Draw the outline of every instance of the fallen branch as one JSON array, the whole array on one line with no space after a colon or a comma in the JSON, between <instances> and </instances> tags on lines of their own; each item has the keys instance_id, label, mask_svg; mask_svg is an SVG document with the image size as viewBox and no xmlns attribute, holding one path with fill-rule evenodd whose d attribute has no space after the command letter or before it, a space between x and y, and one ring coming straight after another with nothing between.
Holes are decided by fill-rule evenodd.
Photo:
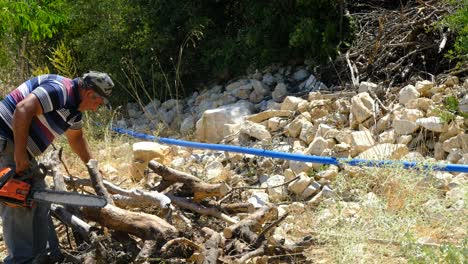
<instances>
[{"instance_id":1,"label":"fallen branch","mask_svg":"<svg viewBox=\"0 0 468 264\"><path fill-rule=\"evenodd\" d=\"M163 178L159 185L155 187L155 190L162 192L166 188L175 183L183 183L186 190L194 193L194 200L199 201L205 198L210 197L223 197L229 192L230 188L224 183L211 184L203 182L198 178L192 175L179 171L172 169L153 160L149 162L148 167Z\"/></svg>"},{"instance_id":2,"label":"fallen branch","mask_svg":"<svg viewBox=\"0 0 468 264\"><path fill-rule=\"evenodd\" d=\"M278 209L272 205L268 205L270 206L265 206L259 209L255 212L239 222L224 229L223 233L225 238L231 238L235 235L239 236L246 232L246 230L250 230L254 232L259 231L261 227L266 220L277 218L278 214ZM247 229L243 228L247 226Z\"/></svg>"}]
</instances>

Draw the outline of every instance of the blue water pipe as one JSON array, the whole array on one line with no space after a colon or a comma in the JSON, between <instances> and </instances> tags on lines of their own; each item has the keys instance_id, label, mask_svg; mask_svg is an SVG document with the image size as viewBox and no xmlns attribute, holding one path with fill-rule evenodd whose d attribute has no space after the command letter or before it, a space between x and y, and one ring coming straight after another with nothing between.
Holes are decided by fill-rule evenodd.
<instances>
[{"instance_id":1,"label":"blue water pipe","mask_svg":"<svg viewBox=\"0 0 468 264\"><path fill-rule=\"evenodd\" d=\"M126 129L115 127L111 127L110 129L115 132L142 139L170 145L174 145L192 148L205 149L241 153L274 158L323 164L338 165L347 164L353 166L381 167L390 166L401 166L406 169L427 169L436 171L459 172L463 172L468 173L468 165L456 164L423 164L415 162L386 160L375 160L355 159L328 157L280 152L254 148L250 148L231 145L203 143L179 140L154 136Z\"/></svg>"}]
</instances>

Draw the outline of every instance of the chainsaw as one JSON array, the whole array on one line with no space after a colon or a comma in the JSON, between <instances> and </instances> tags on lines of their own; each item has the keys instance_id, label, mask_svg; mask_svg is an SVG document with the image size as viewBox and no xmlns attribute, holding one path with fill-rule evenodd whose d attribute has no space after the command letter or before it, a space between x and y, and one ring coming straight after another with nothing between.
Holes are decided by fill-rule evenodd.
<instances>
[{"instance_id":1,"label":"chainsaw","mask_svg":"<svg viewBox=\"0 0 468 264\"><path fill-rule=\"evenodd\" d=\"M30 208L34 206L34 202L46 202L58 204L101 208L107 205L107 201L102 197L92 195L88 195L70 192L66 192L49 190L31 190L31 184L26 181L15 178L17 174L13 168L0 168L0 202L2 202L8 206L13 207L26 207Z\"/></svg>"}]
</instances>

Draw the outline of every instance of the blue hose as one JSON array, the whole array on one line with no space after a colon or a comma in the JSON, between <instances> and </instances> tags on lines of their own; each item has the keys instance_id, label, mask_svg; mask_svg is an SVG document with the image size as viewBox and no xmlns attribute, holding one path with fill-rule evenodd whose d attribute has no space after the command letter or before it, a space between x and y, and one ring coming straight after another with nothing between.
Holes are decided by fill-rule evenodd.
<instances>
[{"instance_id":1,"label":"blue hose","mask_svg":"<svg viewBox=\"0 0 468 264\"><path fill-rule=\"evenodd\" d=\"M436 171L459 172L463 172L468 173L468 165L454 164L419 164L415 162L384 160L375 160L353 159L316 156L310 155L296 154L243 147L231 145L215 144L202 143L187 141L158 137L121 128L111 127L111 130L121 134L125 134L134 137L146 140L159 142L164 144L175 145L192 148L216 150L221 151L234 152L274 158L314 163L334 165L347 164L353 166L381 167L390 166L400 166L406 169L428 169Z\"/></svg>"}]
</instances>

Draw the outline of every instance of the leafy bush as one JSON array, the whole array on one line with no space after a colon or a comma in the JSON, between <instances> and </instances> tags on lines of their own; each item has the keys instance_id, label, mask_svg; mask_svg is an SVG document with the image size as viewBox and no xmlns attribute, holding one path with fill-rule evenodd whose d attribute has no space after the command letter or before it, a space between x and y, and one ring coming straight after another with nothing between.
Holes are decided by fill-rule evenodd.
<instances>
[{"instance_id":1,"label":"leafy bush","mask_svg":"<svg viewBox=\"0 0 468 264\"><path fill-rule=\"evenodd\" d=\"M285 1L281 0L269 1L242 0L238 1L185 1L139 0L130 2L125 0L110 1L106 0L91 4L83 0L69 2L71 16L69 25L64 34L70 41L78 62L78 71L83 72L92 69L110 72L121 86L133 85L131 79L139 79L143 81L141 89L155 90L159 98L164 99L168 97L180 96L192 91L196 83L215 77L227 78L232 75L242 73L248 66L261 67L274 62L285 62L292 58L306 59L313 58L319 61L335 56L338 44L350 36L349 21L342 15L339 2L319 0ZM123 87L119 87L122 99L127 98ZM133 65L130 70L123 61L129 62Z\"/></svg>"},{"instance_id":2,"label":"leafy bush","mask_svg":"<svg viewBox=\"0 0 468 264\"><path fill-rule=\"evenodd\" d=\"M449 0L448 2L456 7L455 12L449 15L442 21L442 25L446 26L452 29L457 35L453 49L448 51L447 56L452 59L459 61L459 66L468 64L468 0Z\"/></svg>"},{"instance_id":3,"label":"leafy bush","mask_svg":"<svg viewBox=\"0 0 468 264\"><path fill-rule=\"evenodd\" d=\"M30 58L35 58L33 69L53 69L64 74L74 74L63 70L75 62L77 75L92 70L106 71L111 74L117 85L113 101L128 101L128 86L137 85L142 94L149 90L154 91L154 96L163 100L169 97L179 97L191 92L197 84L216 77L224 80L244 72L246 68L259 68L275 62L302 61L309 59L320 62L337 54L337 47L349 40L352 34L347 17L343 15L344 1L314 0L271 0L237 0L233 1L205 0L186 1L182 0L165 1L161 0L104 0L93 2L84 0L20 1L15 2L0 0L0 7L9 11L0 15L2 23L0 31L15 35L17 47L24 34L28 34L35 42L26 43ZM62 62L68 65L59 65L57 60Z\"/></svg>"}]
</instances>

